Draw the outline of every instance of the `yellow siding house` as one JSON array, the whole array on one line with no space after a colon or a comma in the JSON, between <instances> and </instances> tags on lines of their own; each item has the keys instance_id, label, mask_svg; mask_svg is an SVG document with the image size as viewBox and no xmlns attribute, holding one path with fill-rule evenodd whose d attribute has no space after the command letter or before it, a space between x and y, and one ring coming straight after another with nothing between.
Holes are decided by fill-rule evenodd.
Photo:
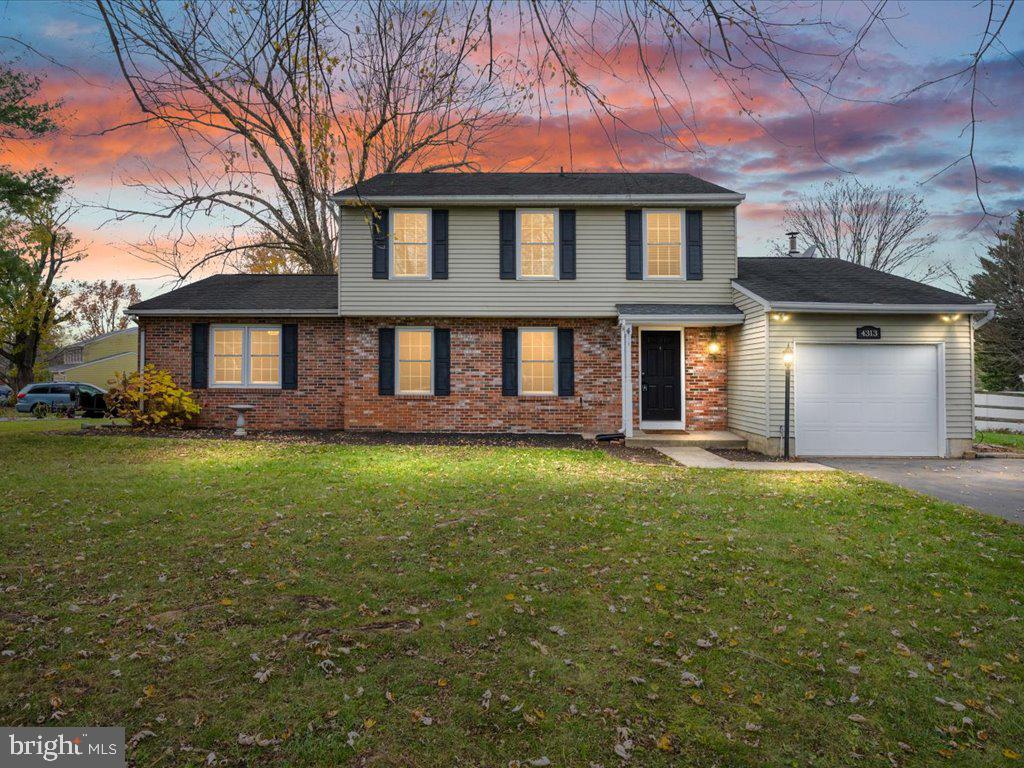
<instances>
[{"instance_id":1,"label":"yellow siding house","mask_svg":"<svg viewBox=\"0 0 1024 768\"><path fill-rule=\"evenodd\" d=\"M86 383L106 389L110 379L120 372L137 370L138 366L138 327L133 327L91 338L63 348L52 359L50 370L54 381L72 381Z\"/></svg>"}]
</instances>

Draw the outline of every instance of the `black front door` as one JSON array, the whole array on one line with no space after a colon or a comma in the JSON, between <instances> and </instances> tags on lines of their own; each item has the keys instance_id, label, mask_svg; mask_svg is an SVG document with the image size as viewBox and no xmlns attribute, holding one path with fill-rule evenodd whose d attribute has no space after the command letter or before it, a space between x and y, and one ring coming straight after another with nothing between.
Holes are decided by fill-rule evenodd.
<instances>
[{"instance_id":1,"label":"black front door","mask_svg":"<svg viewBox=\"0 0 1024 768\"><path fill-rule=\"evenodd\" d=\"M641 418L645 421L681 421L680 333L676 331L642 331L641 336Z\"/></svg>"}]
</instances>

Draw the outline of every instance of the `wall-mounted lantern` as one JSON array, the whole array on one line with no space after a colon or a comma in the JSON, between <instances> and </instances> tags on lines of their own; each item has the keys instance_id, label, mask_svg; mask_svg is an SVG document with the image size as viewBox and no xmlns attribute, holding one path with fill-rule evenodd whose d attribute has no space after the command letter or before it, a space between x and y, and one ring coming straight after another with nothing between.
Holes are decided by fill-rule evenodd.
<instances>
[{"instance_id":1,"label":"wall-mounted lantern","mask_svg":"<svg viewBox=\"0 0 1024 768\"><path fill-rule=\"evenodd\" d=\"M719 340L718 330L716 329L712 331L711 339L708 344L707 348L709 355L718 355L722 350L722 346Z\"/></svg>"}]
</instances>

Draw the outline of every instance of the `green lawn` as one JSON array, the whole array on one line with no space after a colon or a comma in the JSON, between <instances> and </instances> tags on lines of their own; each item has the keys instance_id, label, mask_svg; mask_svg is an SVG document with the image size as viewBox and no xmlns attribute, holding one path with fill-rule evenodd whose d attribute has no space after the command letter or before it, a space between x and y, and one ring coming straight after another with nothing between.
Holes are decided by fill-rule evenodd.
<instances>
[{"instance_id":1,"label":"green lawn","mask_svg":"<svg viewBox=\"0 0 1024 768\"><path fill-rule=\"evenodd\" d=\"M139 740L130 756L138 766L201 764L255 765L468 766L613 766L629 765L826 766L1014 765L1024 750L1024 528L854 475L705 471L629 463L599 451L297 445L47 434L74 422L0 424L0 725L122 725Z\"/></svg>"},{"instance_id":2,"label":"green lawn","mask_svg":"<svg viewBox=\"0 0 1024 768\"><path fill-rule=\"evenodd\" d=\"M1024 450L1024 434L1020 434L1005 432L979 431L976 435L976 442L1015 447Z\"/></svg>"}]
</instances>

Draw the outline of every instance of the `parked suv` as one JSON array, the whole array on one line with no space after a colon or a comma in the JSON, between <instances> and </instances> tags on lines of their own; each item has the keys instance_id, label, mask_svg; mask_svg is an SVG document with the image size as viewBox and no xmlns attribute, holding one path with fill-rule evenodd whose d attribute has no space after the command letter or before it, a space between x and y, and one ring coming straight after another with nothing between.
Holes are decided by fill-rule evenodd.
<instances>
[{"instance_id":1,"label":"parked suv","mask_svg":"<svg viewBox=\"0 0 1024 768\"><path fill-rule=\"evenodd\" d=\"M24 413L35 413L67 410L73 403L76 410L83 410L86 417L101 417L105 410L105 397L106 391L86 383L74 382L47 382L31 384L22 389L17 396L16 411Z\"/></svg>"}]
</instances>

